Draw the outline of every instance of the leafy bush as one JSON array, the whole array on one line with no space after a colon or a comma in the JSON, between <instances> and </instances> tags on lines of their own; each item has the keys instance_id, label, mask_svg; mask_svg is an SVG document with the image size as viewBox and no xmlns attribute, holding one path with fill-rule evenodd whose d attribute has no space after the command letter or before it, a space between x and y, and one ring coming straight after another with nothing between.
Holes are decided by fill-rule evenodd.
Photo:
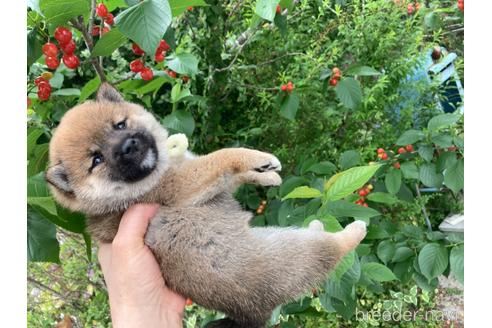
<instances>
[{"instance_id":1,"label":"leafy bush","mask_svg":"<svg viewBox=\"0 0 492 328\"><path fill-rule=\"evenodd\" d=\"M461 235L440 233L437 228L444 216L463 211L463 119L458 113L443 114L435 100L443 97L435 83L408 82L423 55L437 43L462 56L462 14L452 1L430 1L411 14L406 13L408 1L356 0L293 1L289 0L204 1L200 0L138 1L108 0L103 2L114 16L114 23L94 15L95 0L29 0L27 25L28 65L28 148L28 256L30 261L73 263L75 271L87 271L79 262L64 255L74 245L60 242L60 230L81 235L89 261L94 250L85 228L83 215L71 212L56 204L47 189L43 177L47 164L49 139L66 110L91 97L103 80L117 86L127 100L141 104L150 110L171 133L185 132L195 153L206 153L222 147L245 146L269 151L279 156L284 165L284 183L279 187L266 189L249 186L242 186L236 196L245 207L256 212L252 225L306 226L315 217L323 222L327 231L337 231L355 218L368 222L369 233L361 245L344 259L323 285L299 300L276 310L271 321L283 327L333 325L341 319L348 325L366 325L354 319L355 310L403 305L413 310L431 307L438 276L451 274L463 283L463 239ZM42 47L48 41L60 48L66 48L53 38L59 25L71 30L79 65L58 55L59 67L48 69ZM96 290L90 298L98 307L84 307L77 316L87 325L96 322L107 325L107 297L103 285L93 285ZM193 327L217 315L193 305L187 309L186 326ZM33 325L52 325L60 315L40 315L37 310L29 310ZM45 264L30 263L29 272L39 281L50 284L41 269ZM153 73L140 73L130 71L130 63L139 60ZM414 96L408 101L403 101L403 87L412 89ZM463 61L458 57L455 68L462 75ZM60 311L55 306L43 310L48 313ZM137 56L134 43L146 54ZM78 280L74 275L64 274L63 279Z\"/></svg>"}]
</instances>

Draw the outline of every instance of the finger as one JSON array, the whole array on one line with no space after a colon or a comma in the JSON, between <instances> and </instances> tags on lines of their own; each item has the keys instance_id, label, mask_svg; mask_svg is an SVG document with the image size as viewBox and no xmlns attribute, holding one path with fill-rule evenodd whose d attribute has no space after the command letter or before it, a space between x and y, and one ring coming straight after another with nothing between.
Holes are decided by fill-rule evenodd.
<instances>
[{"instance_id":1,"label":"finger","mask_svg":"<svg viewBox=\"0 0 492 328\"><path fill-rule=\"evenodd\" d=\"M110 279L110 272L112 253L111 248L111 244L103 243L102 242L99 246L98 257L99 262L105 278L107 285Z\"/></svg>"},{"instance_id":2,"label":"finger","mask_svg":"<svg viewBox=\"0 0 492 328\"><path fill-rule=\"evenodd\" d=\"M113 241L113 247L116 243L120 247L128 247L132 248L144 245L144 236L151 218L154 217L158 209L158 205L152 204L137 204L129 208L122 217L119 227L118 232Z\"/></svg>"}]
</instances>

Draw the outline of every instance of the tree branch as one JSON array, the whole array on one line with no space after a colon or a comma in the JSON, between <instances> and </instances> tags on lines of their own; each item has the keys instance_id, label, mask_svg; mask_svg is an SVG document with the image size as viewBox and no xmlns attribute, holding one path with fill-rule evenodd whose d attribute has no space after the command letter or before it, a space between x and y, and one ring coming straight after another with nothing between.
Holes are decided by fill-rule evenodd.
<instances>
[{"instance_id":1,"label":"tree branch","mask_svg":"<svg viewBox=\"0 0 492 328\"><path fill-rule=\"evenodd\" d=\"M77 19L79 20L73 19L69 20L73 27L80 31L87 47L91 54L93 49L94 44L93 43L93 39L91 33L89 33L84 24L82 15ZM93 67L100 78L101 82L107 81L107 79L102 66L97 57L94 57L89 59ZM93 21L93 15L91 15L90 21Z\"/></svg>"}]
</instances>

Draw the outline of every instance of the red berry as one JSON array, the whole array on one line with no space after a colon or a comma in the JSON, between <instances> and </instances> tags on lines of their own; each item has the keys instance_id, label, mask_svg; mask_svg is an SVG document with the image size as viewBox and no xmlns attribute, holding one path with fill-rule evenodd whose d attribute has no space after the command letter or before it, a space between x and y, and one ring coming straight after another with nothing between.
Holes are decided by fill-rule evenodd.
<instances>
[{"instance_id":1,"label":"red berry","mask_svg":"<svg viewBox=\"0 0 492 328\"><path fill-rule=\"evenodd\" d=\"M457 147L455 146L450 146L452 147L448 147L448 151L456 151L457 149Z\"/></svg>"},{"instance_id":2,"label":"red berry","mask_svg":"<svg viewBox=\"0 0 492 328\"><path fill-rule=\"evenodd\" d=\"M143 67L140 72L140 74L142 79L147 81L152 79L153 77L153 72L150 68L146 67Z\"/></svg>"},{"instance_id":3,"label":"red berry","mask_svg":"<svg viewBox=\"0 0 492 328\"><path fill-rule=\"evenodd\" d=\"M400 147L397 152L399 153L397 154L401 154L406 153L406 149L402 147Z\"/></svg>"},{"instance_id":4,"label":"red berry","mask_svg":"<svg viewBox=\"0 0 492 328\"><path fill-rule=\"evenodd\" d=\"M292 92L293 88L294 90L294 85L290 80L287 84L286 89L288 92Z\"/></svg>"},{"instance_id":5,"label":"red berry","mask_svg":"<svg viewBox=\"0 0 492 328\"><path fill-rule=\"evenodd\" d=\"M38 90L41 89L49 89L51 92L51 86L48 81L44 80L40 82L39 82L37 86L38 86Z\"/></svg>"},{"instance_id":6,"label":"red berry","mask_svg":"<svg viewBox=\"0 0 492 328\"><path fill-rule=\"evenodd\" d=\"M334 77L330 79L329 84L334 87L335 86L337 85L338 81L338 79Z\"/></svg>"},{"instance_id":7,"label":"red berry","mask_svg":"<svg viewBox=\"0 0 492 328\"><path fill-rule=\"evenodd\" d=\"M165 40L161 40L158 47L158 50L163 51L167 51L171 48L170 47L166 41Z\"/></svg>"},{"instance_id":8,"label":"red berry","mask_svg":"<svg viewBox=\"0 0 492 328\"><path fill-rule=\"evenodd\" d=\"M57 46L53 43L48 42L42 46L42 51L45 56L52 57L56 57L58 52L58 50Z\"/></svg>"},{"instance_id":9,"label":"red berry","mask_svg":"<svg viewBox=\"0 0 492 328\"><path fill-rule=\"evenodd\" d=\"M458 1L458 2L457 6L460 11L463 12L464 12L464 1Z\"/></svg>"},{"instance_id":10,"label":"red berry","mask_svg":"<svg viewBox=\"0 0 492 328\"><path fill-rule=\"evenodd\" d=\"M74 69L78 67L80 63L79 59L76 55L72 54L68 55L69 54L65 54L62 58L63 61L65 65L66 66L71 69Z\"/></svg>"},{"instance_id":11,"label":"red berry","mask_svg":"<svg viewBox=\"0 0 492 328\"><path fill-rule=\"evenodd\" d=\"M360 205L364 202L364 199L362 198L360 199L359 199L354 203Z\"/></svg>"},{"instance_id":12,"label":"red berry","mask_svg":"<svg viewBox=\"0 0 492 328\"><path fill-rule=\"evenodd\" d=\"M395 167L393 168L400 169L400 163L398 162L396 162L392 165Z\"/></svg>"},{"instance_id":13,"label":"red berry","mask_svg":"<svg viewBox=\"0 0 492 328\"><path fill-rule=\"evenodd\" d=\"M410 145L405 146L405 148L408 152L412 152L414 150L413 145L410 144Z\"/></svg>"},{"instance_id":14,"label":"red berry","mask_svg":"<svg viewBox=\"0 0 492 328\"><path fill-rule=\"evenodd\" d=\"M102 3L101 3L96 6L96 15L102 18L103 18L107 17L108 13L108 10L106 6Z\"/></svg>"},{"instance_id":15,"label":"red berry","mask_svg":"<svg viewBox=\"0 0 492 328\"><path fill-rule=\"evenodd\" d=\"M368 207L368 204L364 202L363 204L362 202L362 206L367 207Z\"/></svg>"},{"instance_id":16,"label":"red berry","mask_svg":"<svg viewBox=\"0 0 492 328\"><path fill-rule=\"evenodd\" d=\"M108 13L108 14L104 20L108 25L112 25L114 22L114 17L112 13Z\"/></svg>"},{"instance_id":17,"label":"red berry","mask_svg":"<svg viewBox=\"0 0 492 328\"><path fill-rule=\"evenodd\" d=\"M182 80L185 84L186 83L189 81L189 77L185 75L186 76L182 76Z\"/></svg>"},{"instance_id":18,"label":"red berry","mask_svg":"<svg viewBox=\"0 0 492 328\"><path fill-rule=\"evenodd\" d=\"M279 14L281 13L281 6L278 4L277 3L276 9L276 13Z\"/></svg>"},{"instance_id":19,"label":"red berry","mask_svg":"<svg viewBox=\"0 0 492 328\"><path fill-rule=\"evenodd\" d=\"M101 31L101 35L103 35L111 30L110 29L108 26L104 26Z\"/></svg>"},{"instance_id":20,"label":"red berry","mask_svg":"<svg viewBox=\"0 0 492 328\"><path fill-rule=\"evenodd\" d=\"M341 71L338 67L334 67L332 70L333 76L334 78L339 79L340 79L341 75Z\"/></svg>"},{"instance_id":21,"label":"red berry","mask_svg":"<svg viewBox=\"0 0 492 328\"><path fill-rule=\"evenodd\" d=\"M132 49L135 55L143 55L146 53L137 45L139 44L133 43L132 45Z\"/></svg>"},{"instance_id":22,"label":"red berry","mask_svg":"<svg viewBox=\"0 0 492 328\"><path fill-rule=\"evenodd\" d=\"M388 155L385 153L383 153L381 157L383 160L387 160L388 159Z\"/></svg>"},{"instance_id":23,"label":"red berry","mask_svg":"<svg viewBox=\"0 0 492 328\"><path fill-rule=\"evenodd\" d=\"M60 26L55 29L54 35L55 39L59 42L60 45L63 45L69 42L72 38L72 33L69 29Z\"/></svg>"},{"instance_id":24,"label":"red berry","mask_svg":"<svg viewBox=\"0 0 492 328\"><path fill-rule=\"evenodd\" d=\"M409 5L408 3L407 10L408 15L412 15L415 9L413 4L411 2Z\"/></svg>"},{"instance_id":25,"label":"red berry","mask_svg":"<svg viewBox=\"0 0 492 328\"><path fill-rule=\"evenodd\" d=\"M378 148L377 151L378 154L382 154L386 152L385 151L383 148Z\"/></svg>"},{"instance_id":26,"label":"red berry","mask_svg":"<svg viewBox=\"0 0 492 328\"><path fill-rule=\"evenodd\" d=\"M100 27L98 26L93 26L92 33L91 31L92 36L99 36L100 34Z\"/></svg>"},{"instance_id":27,"label":"red berry","mask_svg":"<svg viewBox=\"0 0 492 328\"><path fill-rule=\"evenodd\" d=\"M61 48L64 53L64 54L69 55L73 54L76 48L76 45L73 39L67 43L63 45L61 45Z\"/></svg>"},{"instance_id":28,"label":"red berry","mask_svg":"<svg viewBox=\"0 0 492 328\"><path fill-rule=\"evenodd\" d=\"M188 6L187 9L189 11L193 10L193 6Z\"/></svg>"},{"instance_id":29,"label":"red berry","mask_svg":"<svg viewBox=\"0 0 492 328\"><path fill-rule=\"evenodd\" d=\"M193 303L191 299L189 298L187 298L185 304L187 306L191 306Z\"/></svg>"},{"instance_id":30,"label":"red berry","mask_svg":"<svg viewBox=\"0 0 492 328\"><path fill-rule=\"evenodd\" d=\"M137 60L133 60L130 64L130 69L131 71L136 73L140 72L144 68L144 64L143 63L140 59L135 59Z\"/></svg>"},{"instance_id":31,"label":"red berry","mask_svg":"<svg viewBox=\"0 0 492 328\"><path fill-rule=\"evenodd\" d=\"M37 93L39 99L43 101L49 99L51 92L51 90L49 89L39 89Z\"/></svg>"},{"instance_id":32,"label":"red berry","mask_svg":"<svg viewBox=\"0 0 492 328\"><path fill-rule=\"evenodd\" d=\"M34 81L35 85L38 86L40 86L38 85L42 82L49 82L46 79L41 76L37 78Z\"/></svg>"},{"instance_id":33,"label":"red berry","mask_svg":"<svg viewBox=\"0 0 492 328\"><path fill-rule=\"evenodd\" d=\"M362 197L367 196L368 192L366 191L368 190L363 189L359 190L358 194Z\"/></svg>"},{"instance_id":34,"label":"red berry","mask_svg":"<svg viewBox=\"0 0 492 328\"><path fill-rule=\"evenodd\" d=\"M175 72L171 70L167 70L167 74L172 78L176 78L177 75L176 72Z\"/></svg>"},{"instance_id":35,"label":"red berry","mask_svg":"<svg viewBox=\"0 0 492 328\"><path fill-rule=\"evenodd\" d=\"M60 63L57 57L46 57L45 60L46 65L51 69L56 69L59 65Z\"/></svg>"},{"instance_id":36,"label":"red berry","mask_svg":"<svg viewBox=\"0 0 492 328\"><path fill-rule=\"evenodd\" d=\"M155 61L159 63L160 62L164 61L165 57L164 53L162 52L155 55Z\"/></svg>"},{"instance_id":37,"label":"red berry","mask_svg":"<svg viewBox=\"0 0 492 328\"><path fill-rule=\"evenodd\" d=\"M287 89L287 85L283 84L285 85L281 85L281 91L286 91Z\"/></svg>"}]
</instances>

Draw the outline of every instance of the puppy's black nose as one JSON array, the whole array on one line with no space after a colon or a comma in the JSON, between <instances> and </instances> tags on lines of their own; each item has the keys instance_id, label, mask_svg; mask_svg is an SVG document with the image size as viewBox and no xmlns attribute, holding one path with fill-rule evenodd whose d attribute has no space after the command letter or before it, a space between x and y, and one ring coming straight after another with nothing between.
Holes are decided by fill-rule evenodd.
<instances>
[{"instance_id":1,"label":"puppy's black nose","mask_svg":"<svg viewBox=\"0 0 492 328\"><path fill-rule=\"evenodd\" d=\"M142 147L141 142L142 141L137 138L132 137L125 139L121 146L121 151L124 157L130 157L134 155L140 151Z\"/></svg>"}]
</instances>

